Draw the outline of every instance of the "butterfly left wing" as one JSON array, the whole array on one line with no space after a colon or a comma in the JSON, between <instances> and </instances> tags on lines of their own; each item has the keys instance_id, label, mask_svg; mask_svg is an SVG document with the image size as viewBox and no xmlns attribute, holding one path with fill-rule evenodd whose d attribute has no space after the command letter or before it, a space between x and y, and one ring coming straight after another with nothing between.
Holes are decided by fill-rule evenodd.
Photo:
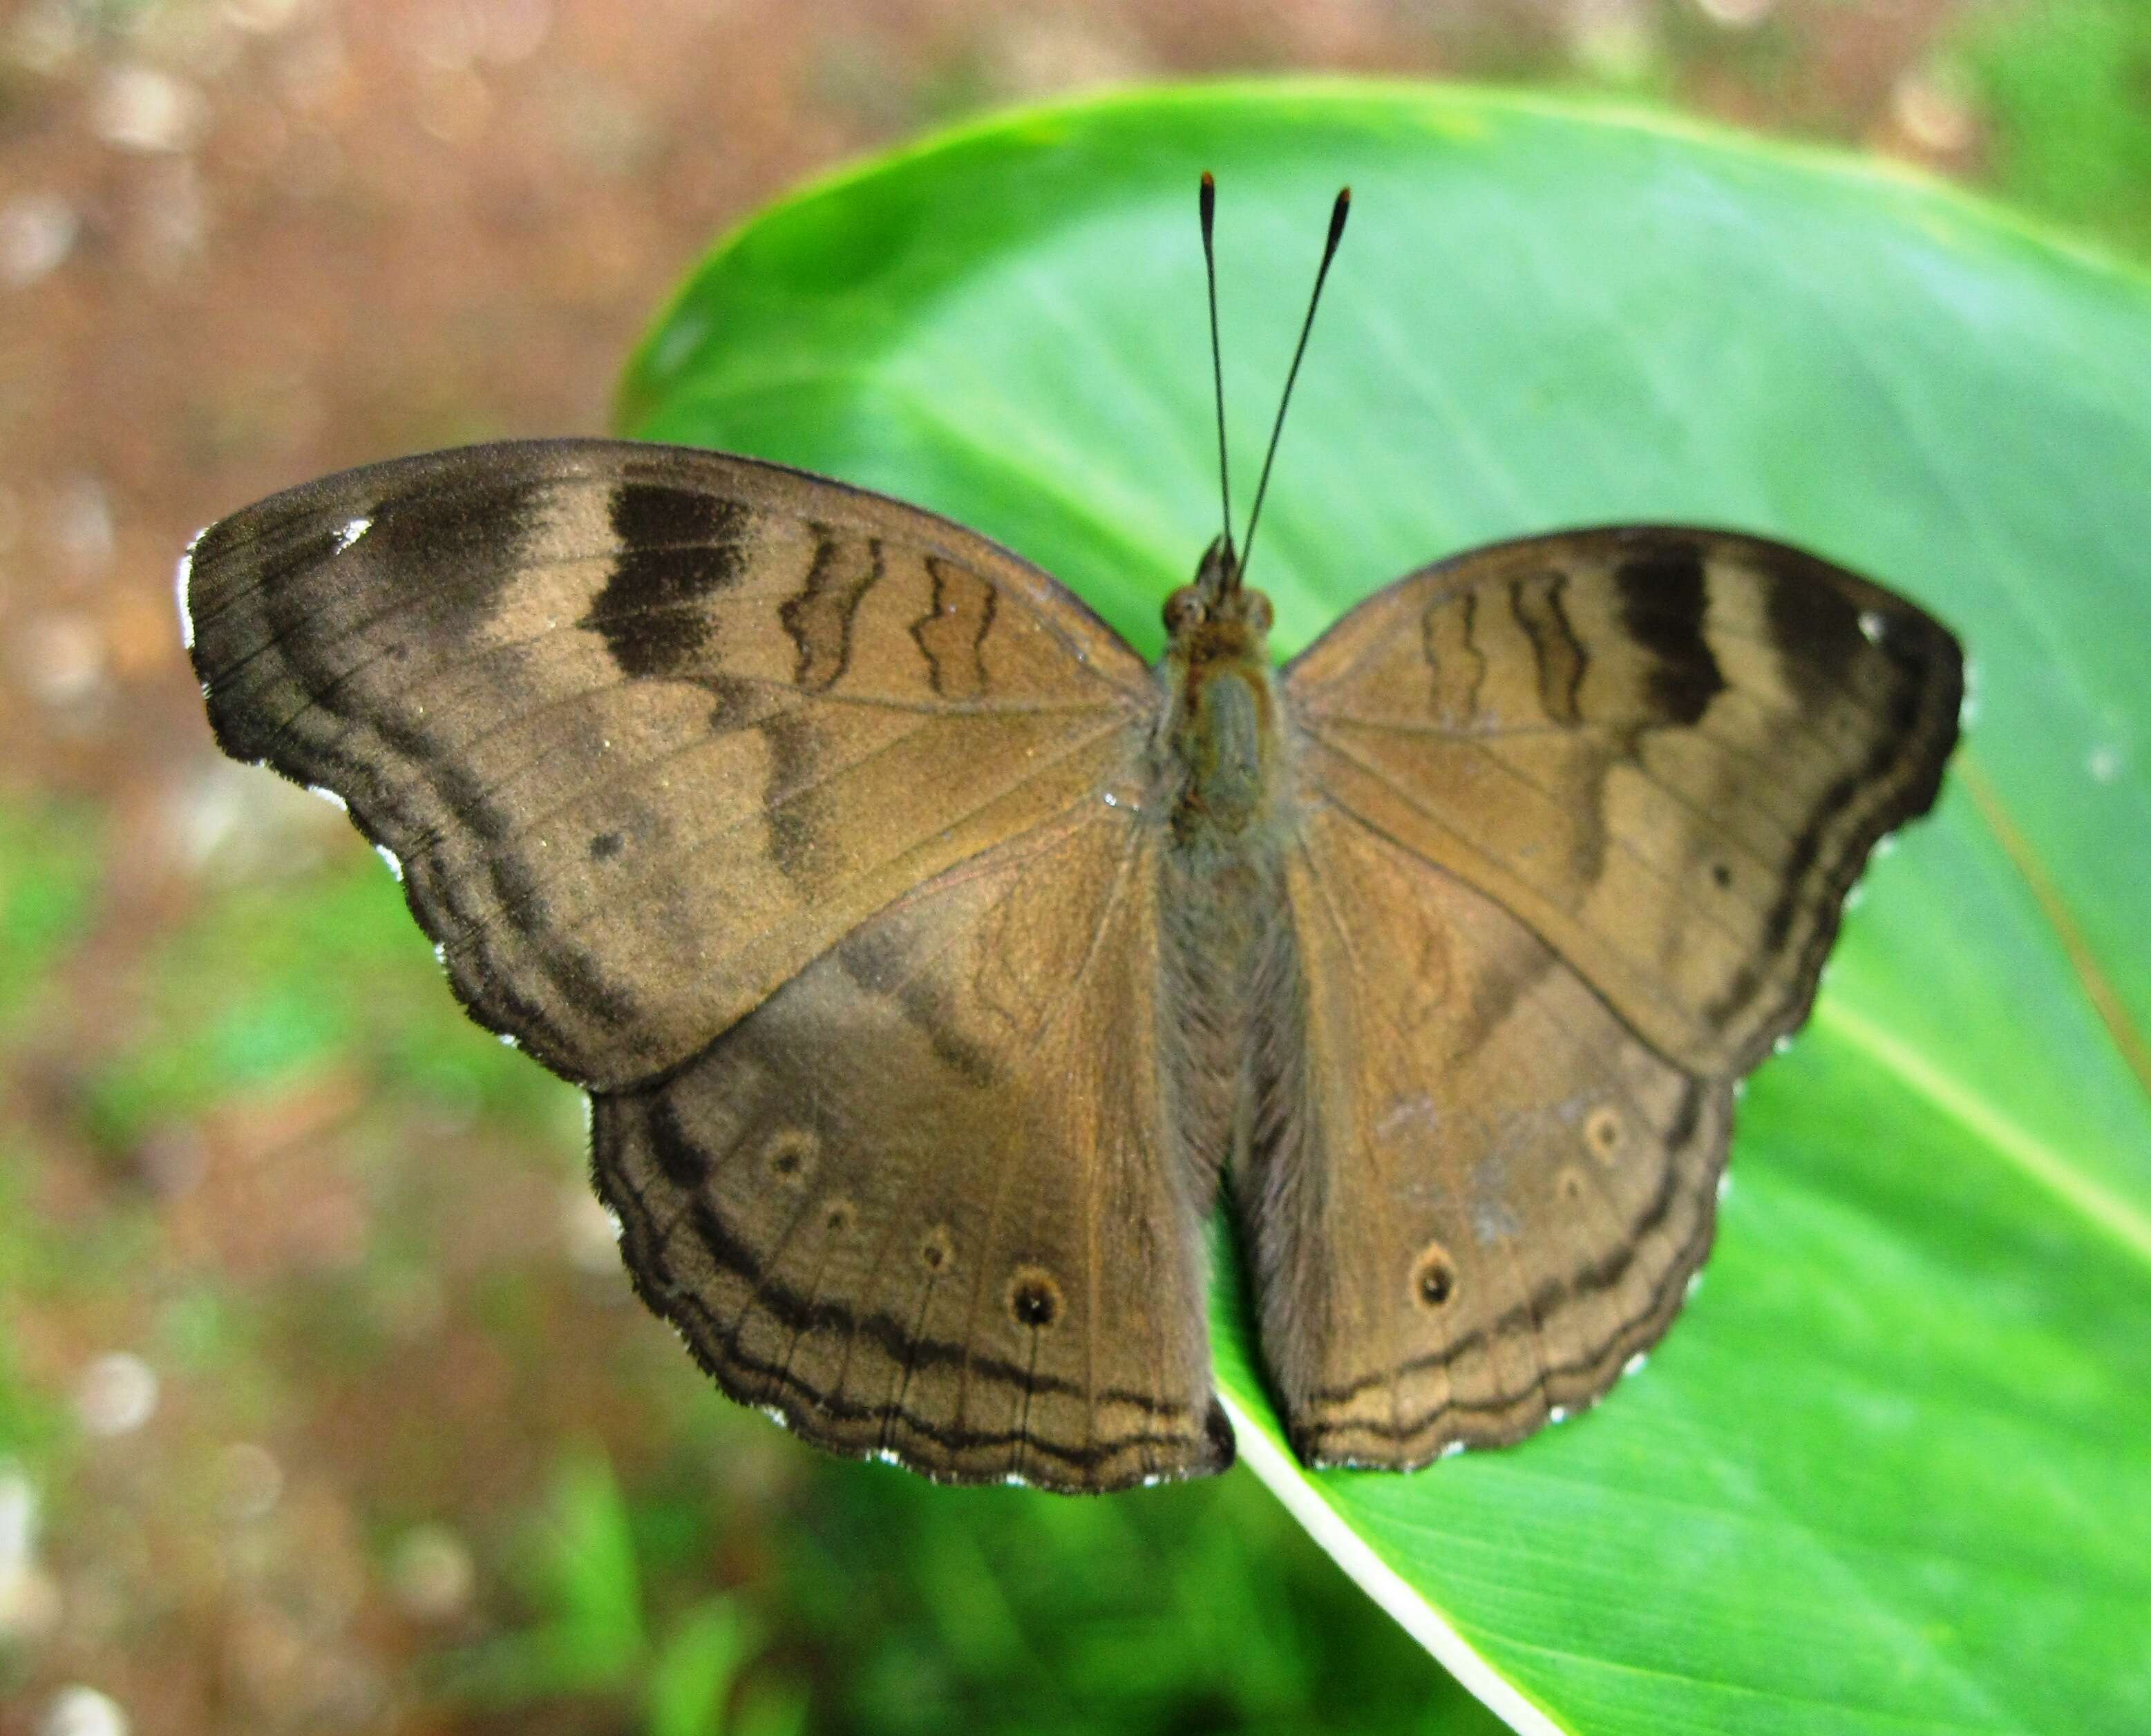
<instances>
[{"instance_id":1,"label":"butterfly left wing","mask_svg":"<svg viewBox=\"0 0 2151 1736\"><path fill-rule=\"evenodd\" d=\"M1094 1491L1222 1471L1232 1458L1232 1431L1212 1391L1201 1227L1216 1178L1184 1153L1167 1128L1156 1017L1156 834L1128 802L1087 807L928 881L853 932L674 1073L628 1091L595 1095L592 1148L597 1184L623 1223L623 1252L640 1291L731 1397L768 1408L815 1446L851 1456L885 1456L944 1481L1017 1481L1068 1491Z\"/></svg>"},{"instance_id":2,"label":"butterfly left wing","mask_svg":"<svg viewBox=\"0 0 2151 1736\"><path fill-rule=\"evenodd\" d=\"M618 1087L678 1065L850 929L931 875L1086 800L1150 722L1149 675L1133 650L1050 577L964 527L898 502L778 466L694 448L580 439L504 442L408 457L325 477L231 514L199 537L181 574L193 657L220 745L347 801L353 820L399 862L407 898L472 1014L578 1083Z\"/></svg>"}]
</instances>

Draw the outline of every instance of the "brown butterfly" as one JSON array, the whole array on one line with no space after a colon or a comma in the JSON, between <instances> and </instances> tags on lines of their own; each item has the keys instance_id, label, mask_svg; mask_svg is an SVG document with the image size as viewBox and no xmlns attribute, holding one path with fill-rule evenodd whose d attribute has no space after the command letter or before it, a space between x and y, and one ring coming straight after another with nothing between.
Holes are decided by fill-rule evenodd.
<instances>
[{"instance_id":1,"label":"brown butterfly","mask_svg":"<svg viewBox=\"0 0 2151 1736\"><path fill-rule=\"evenodd\" d=\"M1309 1466L1420 1466L1455 1446L1511 1442L1601 1393L1667 1329L1709 1245L1737 1081L1805 1017L1846 896L1878 838L1930 806L1957 733L1962 659L1947 630L1891 593L1792 547L1722 531L1644 526L1570 531L1480 548L1408 574L1355 608L1281 672L1227 527L1164 609L1171 643L1156 669L1045 572L952 522L888 498L755 459L620 441L483 445L352 470L273 497L203 532L180 573L193 658L221 746L334 795L402 869L407 900L471 1013L592 1094L595 1171L638 1289L725 1390L836 1453L886 1457L938 1478L1094 1491L1220 1471L1234 1446L1211 1381L1202 1224L1227 1178L1257 1294L1263 1359L1296 1451ZM1344 227L1339 196L1308 322Z\"/></svg>"}]
</instances>

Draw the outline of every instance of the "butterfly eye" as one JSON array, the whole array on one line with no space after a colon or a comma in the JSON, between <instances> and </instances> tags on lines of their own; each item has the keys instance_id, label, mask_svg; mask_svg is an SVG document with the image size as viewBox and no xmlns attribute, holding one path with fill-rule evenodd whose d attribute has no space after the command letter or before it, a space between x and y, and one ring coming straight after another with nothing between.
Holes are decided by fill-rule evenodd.
<instances>
[{"instance_id":1,"label":"butterfly eye","mask_svg":"<svg viewBox=\"0 0 2151 1736\"><path fill-rule=\"evenodd\" d=\"M1164 623L1170 633L1177 633L1199 624L1204 620L1207 613L1199 591L1195 586L1185 586L1173 592L1166 601L1162 613Z\"/></svg>"},{"instance_id":2,"label":"butterfly eye","mask_svg":"<svg viewBox=\"0 0 2151 1736\"><path fill-rule=\"evenodd\" d=\"M1247 591L1243 593L1244 598L1243 611L1246 622L1253 631L1266 634L1271 628L1273 619L1273 609L1266 594L1258 591Z\"/></svg>"}]
</instances>

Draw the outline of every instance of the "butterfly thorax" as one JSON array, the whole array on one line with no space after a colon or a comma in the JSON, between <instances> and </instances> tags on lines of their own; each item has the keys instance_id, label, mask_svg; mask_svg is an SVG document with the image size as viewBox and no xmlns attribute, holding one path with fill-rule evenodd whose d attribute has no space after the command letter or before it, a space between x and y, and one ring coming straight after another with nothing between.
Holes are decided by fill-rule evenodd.
<instances>
[{"instance_id":1,"label":"butterfly thorax","mask_svg":"<svg viewBox=\"0 0 2151 1736\"><path fill-rule=\"evenodd\" d=\"M1186 847L1232 850L1270 815L1280 780L1278 712L1268 643L1273 610L1265 594L1243 588L1232 551L1220 538L1207 552L1194 583L1172 593L1163 612L1171 638L1161 669L1167 694L1158 770L1167 788L1174 839Z\"/></svg>"}]
</instances>

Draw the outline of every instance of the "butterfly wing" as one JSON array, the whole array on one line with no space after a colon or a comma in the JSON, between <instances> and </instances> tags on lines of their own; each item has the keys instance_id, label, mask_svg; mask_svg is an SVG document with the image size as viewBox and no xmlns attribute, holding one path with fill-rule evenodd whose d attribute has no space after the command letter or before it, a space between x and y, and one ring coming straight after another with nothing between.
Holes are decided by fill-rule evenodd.
<instances>
[{"instance_id":1,"label":"butterfly wing","mask_svg":"<svg viewBox=\"0 0 2151 1736\"><path fill-rule=\"evenodd\" d=\"M856 1456L882 1456L946 1481L1013 1481L1086 1492L1213 1472L1232 1462L1232 1432L1212 1393L1199 1233L1212 1183L1193 1164L1167 1163L1156 1026L1156 832L1101 802L929 881L839 942L676 1072L646 1087L597 1098L593 1142L598 1185L623 1222L624 1251L645 1301L678 1326L697 1357L732 1396L767 1407L817 1446Z\"/></svg>"},{"instance_id":2,"label":"butterfly wing","mask_svg":"<svg viewBox=\"0 0 2151 1736\"><path fill-rule=\"evenodd\" d=\"M1354 611L1289 669L1284 687L1300 734L1301 833L1286 875L1300 991L1282 1001L1268 1052L1288 1057L1244 1177L1266 1350L1296 1442L1311 1462L1410 1466L1455 1444L1508 1441L1598 1393L1666 1328L1708 1248L1735 1081L1805 1015L1846 894L1876 839L1931 804L1956 735L1962 669L1956 641L1922 612L1852 575L1784 546L1717 532L1621 529L1544 537L1479 552L1406 578Z\"/></svg>"},{"instance_id":3,"label":"butterfly wing","mask_svg":"<svg viewBox=\"0 0 2151 1736\"><path fill-rule=\"evenodd\" d=\"M679 1065L856 925L932 875L1088 798L1148 719L1149 678L1136 654L1052 579L972 532L913 507L778 467L706 452L607 441L553 441L470 447L354 470L281 494L211 526L193 546L182 580L195 663L221 746L343 799L359 825L399 862L409 902L473 1015L580 1083L618 1088Z\"/></svg>"},{"instance_id":4,"label":"butterfly wing","mask_svg":"<svg viewBox=\"0 0 2151 1736\"><path fill-rule=\"evenodd\" d=\"M1451 1443L1496 1444L1521 1439L1558 1409L1589 1402L1665 1330L1708 1250L1730 1118L1730 1083L1693 1076L1652 1052L1545 943L1492 901L1318 795L1302 811L1300 844L1285 869L1299 991L1269 1010L1265 1053L1286 1058L1235 1178L1255 1270L1264 1353L1298 1452L1308 1464L1407 1467L1427 1462Z\"/></svg>"},{"instance_id":5,"label":"butterfly wing","mask_svg":"<svg viewBox=\"0 0 2151 1736\"><path fill-rule=\"evenodd\" d=\"M821 1446L896 1458L934 1476L1096 1489L1222 1469L1232 1441L1210 1390L1197 1183L1162 1132L1154 1042L1155 875L1133 800L1156 699L1136 654L1051 579L982 538L917 509L780 467L703 452L581 440L473 447L351 472L272 498L205 531L182 574L195 660L222 746L335 795L401 865L409 901L473 1012L594 1093L594 1161L639 1288L732 1395L770 1407Z\"/></svg>"},{"instance_id":6,"label":"butterfly wing","mask_svg":"<svg viewBox=\"0 0 2151 1736\"><path fill-rule=\"evenodd\" d=\"M1404 578L1353 611L1290 666L1285 689L1304 737L1303 772L1327 796L1420 857L1492 897L1547 942L1658 1052L1704 1077L1744 1072L1805 1015L1847 893L1879 837L1930 806L1957 732L1963 665L1952 635L1916 607L1844 570L1784 545L1726 532L1622 527L1557 534L1483 549Z\"/></svg>"}]
</instances>

